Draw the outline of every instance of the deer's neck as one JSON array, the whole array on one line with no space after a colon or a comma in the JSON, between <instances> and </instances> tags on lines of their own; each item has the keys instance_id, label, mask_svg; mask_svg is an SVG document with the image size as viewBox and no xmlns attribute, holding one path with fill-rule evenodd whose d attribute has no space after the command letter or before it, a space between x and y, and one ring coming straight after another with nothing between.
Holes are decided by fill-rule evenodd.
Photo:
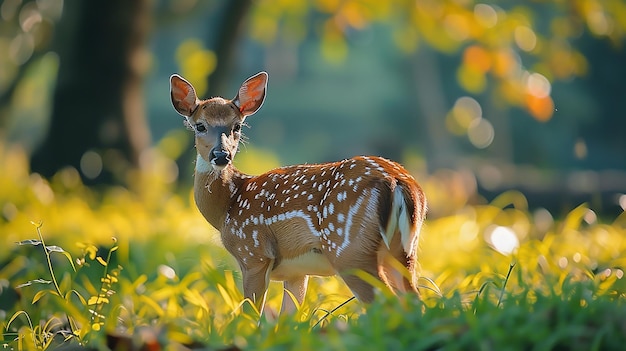
<instances>
[{"instance_id":1,"label":"deer's neck","mask_svg":"<svg viewBox=\"0 0 626 351\"><path fill-rule=\"evenodd\" d=\"M201 213L212 226L221 231L225 220L226 215L234 200L234 196L245 180L250 177L240 172L231 164L227 165L222 171L217 171L213 170L212 166L205 161L198 155L194 180L194 196L196 204Z\"/></svg>"}]
</instances>

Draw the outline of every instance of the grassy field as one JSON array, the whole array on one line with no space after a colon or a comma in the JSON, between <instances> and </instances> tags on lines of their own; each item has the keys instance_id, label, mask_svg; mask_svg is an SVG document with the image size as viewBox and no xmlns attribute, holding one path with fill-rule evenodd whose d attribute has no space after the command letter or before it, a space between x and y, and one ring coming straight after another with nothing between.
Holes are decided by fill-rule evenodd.
<instances>
[{"instance_id":1,"label":"grassy field","mask_svg":"<svg viewBox=\"0 0 626 351\"><path fill-rule=\"evenodd\" d=\"M556 219L545 210L529 211L524 195L509 191L490 203L467 205L467 199L436 177L423 177L423 184L431 201L432 214L426 224L420 246L422 302L408 296L397 298L382 289L375 303L367 306L355 301L344 303L352 296L340 279L312 278L306 299L296 315L276 317L272 312L261 316L242 298L238 268L219 243L219 238L194 208L189 189L175 190L170 177L164 176L171 162L155 151L152 169L130 177L131 190L119 187L94 190L82 185L75 170L62 171L50 182L28 172L26 155L20 150L0 145L0 288L0 344L7 349L141 349L156 349L343 350L463 349L482 350L619 350L626 344L626 214L606 221L583 203ZM273 282L268 295L269 309L278 310L282 293L279 284Z\"/></svg>"}]
</instances>

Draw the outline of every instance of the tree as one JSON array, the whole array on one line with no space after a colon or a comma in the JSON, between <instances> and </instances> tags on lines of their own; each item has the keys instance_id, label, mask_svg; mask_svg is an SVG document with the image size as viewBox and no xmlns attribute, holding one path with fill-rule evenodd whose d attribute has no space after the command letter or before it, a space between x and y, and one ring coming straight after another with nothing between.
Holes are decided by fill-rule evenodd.
<instances>
[{"instance_id":1,"label":"tree","mask_svg":"<svg viewBox=\"0 0 626 351\"><path fill-rule=\"evenodd\" d=\"M141 85L143 75L148 65L145 44L149 30L150 16L150 0L127 1L119 0L100 2L70 0L65 2L63 17L55 34L55 45L60 57L60 65L55 89L49 133L41 146L32 157L32 170L48 177L67 166L77 168L88 182L123 182L126 170L139 167L141 154L149 145L149 134L145 119Z\"/></svg>"}]
</instances>

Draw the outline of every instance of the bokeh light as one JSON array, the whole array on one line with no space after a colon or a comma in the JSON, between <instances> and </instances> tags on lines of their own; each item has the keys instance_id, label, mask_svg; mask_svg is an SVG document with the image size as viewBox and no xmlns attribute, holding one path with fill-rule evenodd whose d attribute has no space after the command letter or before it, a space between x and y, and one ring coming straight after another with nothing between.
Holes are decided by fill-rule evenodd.
<instances>
[{"instance_id":1,"label":"bokeh light","mask_svg":"<svg viewBox=\"0 0 626 351\"><path fill-rule=\"evenodd\" d=\"M502 254L507 255L512 253L519 248L520 243L518 238L513 230L507 227L501 226L494 226L489 228L488 229L488 242L494 249Z\"/></svg>"}]
</instances>

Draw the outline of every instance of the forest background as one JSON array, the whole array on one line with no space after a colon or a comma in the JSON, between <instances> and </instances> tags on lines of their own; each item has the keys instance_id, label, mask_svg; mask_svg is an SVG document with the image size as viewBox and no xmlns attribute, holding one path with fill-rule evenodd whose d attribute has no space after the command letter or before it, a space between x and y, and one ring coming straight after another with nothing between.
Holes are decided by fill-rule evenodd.
<instances>
[{"instance_id":1,"label":"forest background","mask_svg":"<svg viewBox=\"0 0 626 351\"><path fill-rule=\"evenodd\" d=\"M43 240L24 241L43 231L62 253L103 264L111 236L116 238L115 250L122 272L118 297L136 290L144 277L184 278L199 270L211 285L191 290L204 297L184 301L201 304L209 300L206 314L219 313L224 296L237 300L237 277L214 273L237 268L221 249L216 236L197 213L190 197L194 161L193 136L173 109L169 97L169 76L177 72L192 82L201 97L222 96L232 98L242 80L264 69L270 74L268 94L263 108L248 120L247 140L234 161L241 169L254 175L282 165L333 161L361 154L375 154L402 162L425 187L430 207L422 257L425 276L446 296L482 289L486 280L505 274L512 254L523 264L514 286L523 289L546 288L534 274L536 266L563 286L565 277L577 277L580 270L592 281L611 284L592 288L593 294L623 295L626 176L626 88L622 81L626 74L626 4L618 0L491 1L451 0L232 0L115 0L103 2L72 0L4 0L0 5L0 228L4 246L0 253L0 284L4 305L0 305L4 341L14 334L23 341L27 324L21 310L47 320L65 308L70 329L82 320L62 303L41 306L44 288L26 293L21 285L47 273L45 265L29 257ZM96 319L93 309L82 317L92 322L81 337L100 326L115 329L115 317L137 326L151 319L137 310L134 321L111 310ZM66 284L80 281L75 294L100 296L76 273L64 275ZM221 330L222 342L236 344L219 317L212 327ZM177 318L191 320L183 302ZM79 309L90 310L87 297ZM340 299L325 301L335 307ZM166 283L157 279L154 288Z\"/></svg>"},{"instance_id":2,"label":"forest background","mask_svg":"<svg viewBox=\"0 0 626 351\"><path fill-rule=\"evenodd\" d=\"M477 192L490 197L506 189L522 189L534 205L561 211L583 201L594 201L605 211L620 211L615 194L626 189L624 152L626 148L624 110L624 5L617 1L549 1L477 3L470 1L226 1L141 1L98 4L56 0L23 1L11 0L2 3L2 73L0 77L0 129L6 142L23 146L31 156L32 170L48 177L68 165L77 169L88 183L125 183L127 170L141 168L151 146L169 136L179 145L166 151L168 157L178 162L170 178L190 183L192 134L181 135L181 120L173 113L168 96L168 76L177 71L196 85L200 96L232 96L243 79L263 69L270 73L268 101L246 132L250 140L240 158L259 151L257 172L279 164L332 161L360 154L376 154L410 164L415 171L432 174L452 169L441 176L458 178L468 194Z\"/></svg>"}]
</instances>

